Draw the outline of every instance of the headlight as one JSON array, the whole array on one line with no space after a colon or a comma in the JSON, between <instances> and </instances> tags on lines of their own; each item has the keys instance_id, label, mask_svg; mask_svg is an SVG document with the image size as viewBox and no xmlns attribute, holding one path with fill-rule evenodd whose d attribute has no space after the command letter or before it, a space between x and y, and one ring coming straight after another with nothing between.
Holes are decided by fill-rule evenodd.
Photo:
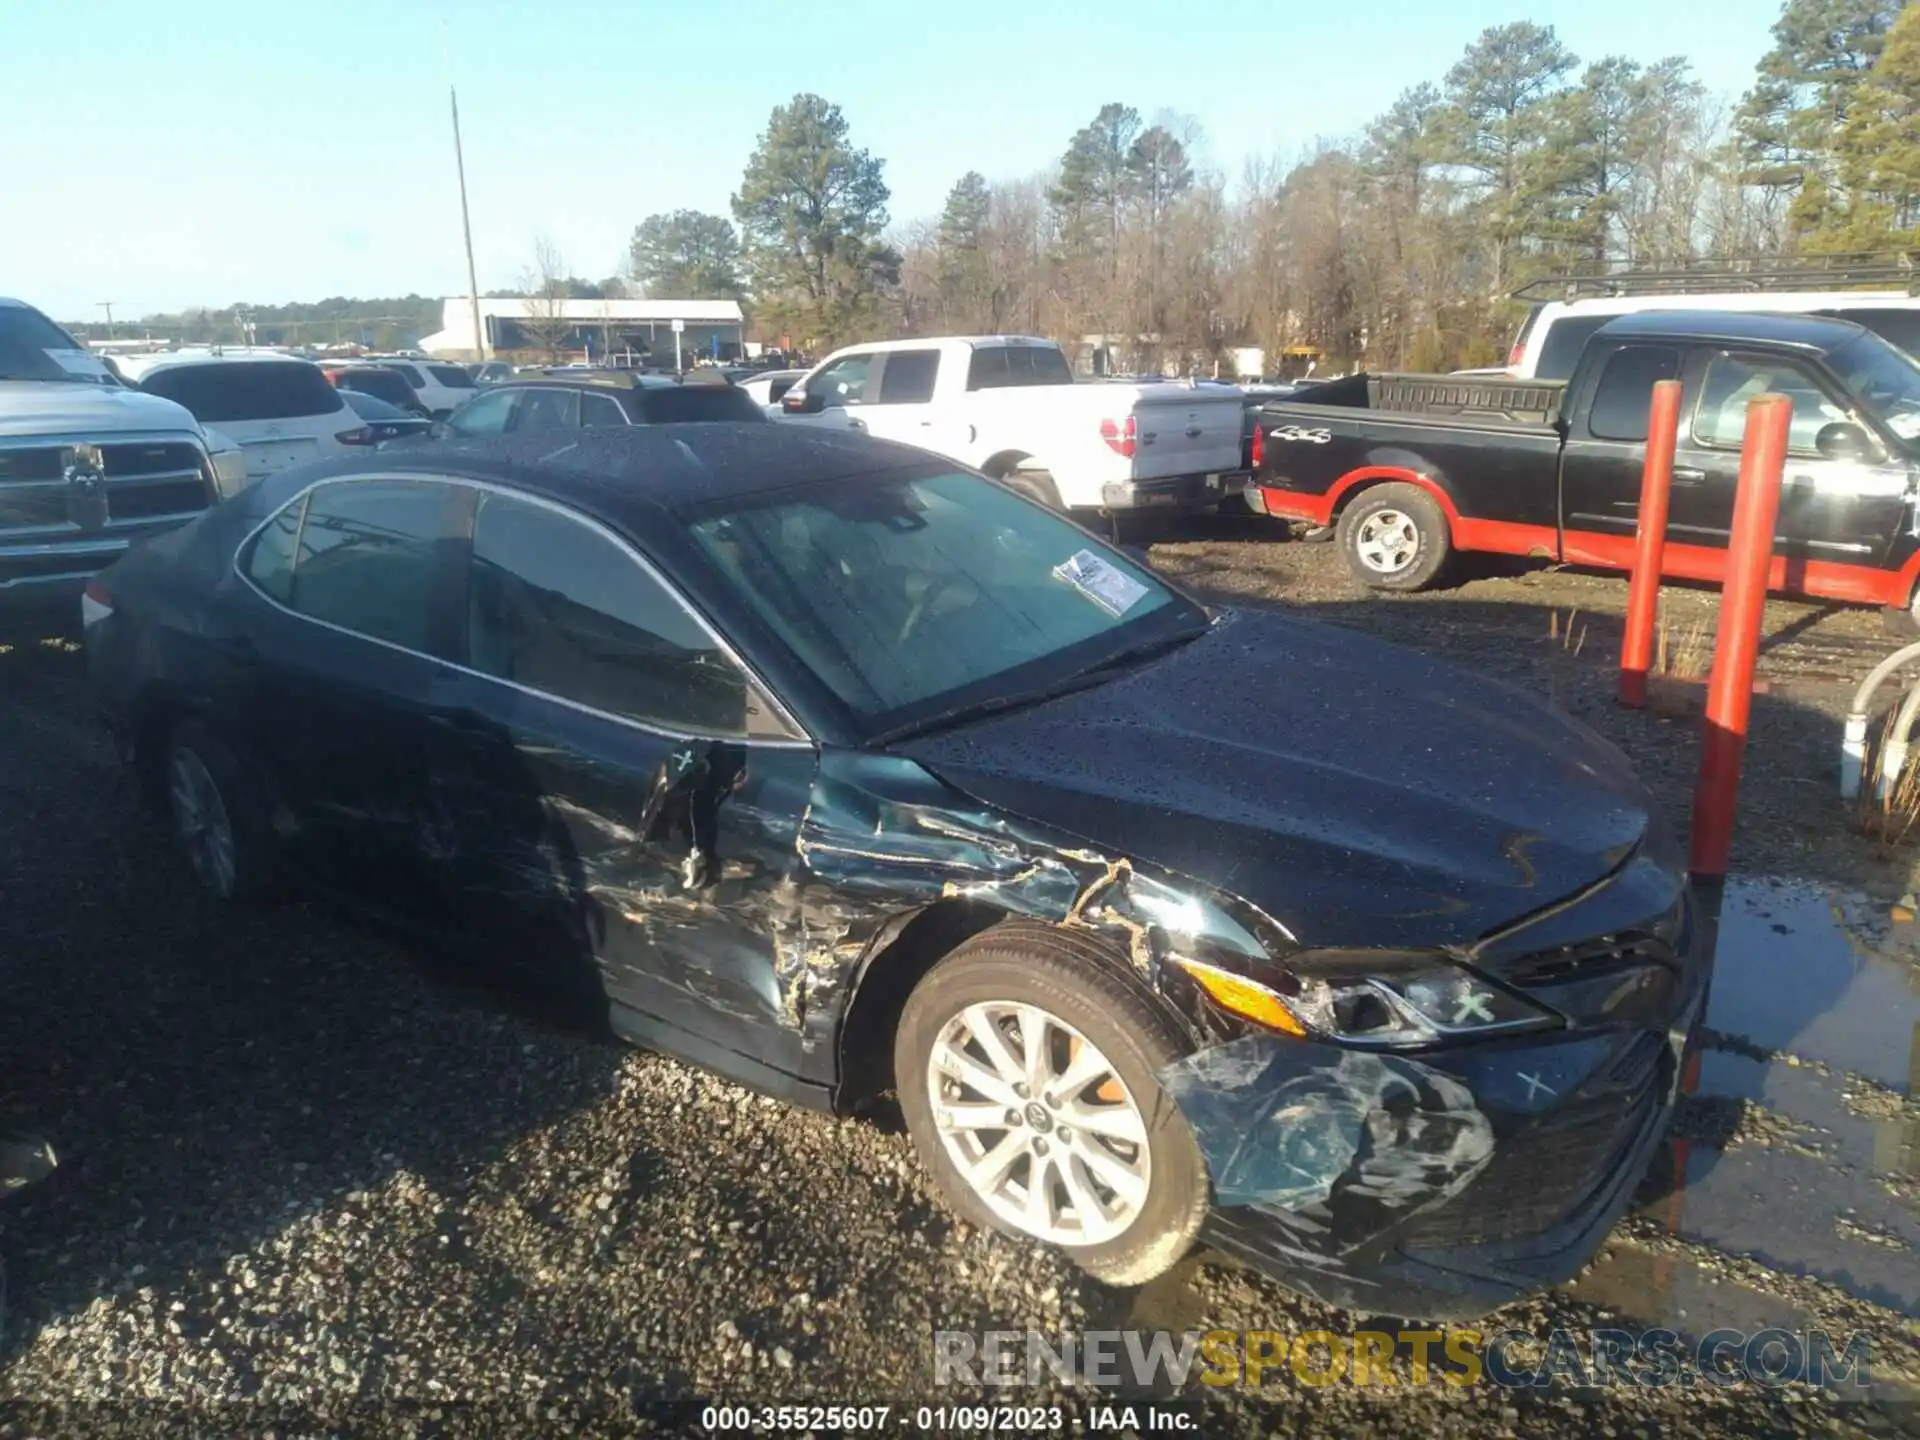
<instances>
[{"instance_id":1,"label":"headlight","mask_svg":"<svg viewBox=\"0 0 1920 1440\"><path fill-rule=\"evenodd\" d=\"M1287 991L1182 956L1173 957L1215 1002L1246 1019L1284 1033L1319 1038L1357 1048L1412 1048L1512 1031L1551 1028L1561 1023L1555 1014L1436 955L1358 950L1306 952L1286 959Z\"/></svg>"},{"instance_id":2,"label":"headlight","mask_svg":"<svg viewBox=\"0 0 1920 1440\"><path fill-rule=\"evenodd\" d=\"M1413 1048L1516 1031L1552 1028L1563 1023L1559 1015L1437 953L1381 950L1301 950L1285 927L1253 906L1230 895L1200 887L1175 886L1117 865L1107 882L1084 897L1082 919L1114 922L1132 932L1137 954L1150 942L1165 960L1179 967L1222 1009L1270 1030L1360 1048Z\"/></svg>"}]
</instances>

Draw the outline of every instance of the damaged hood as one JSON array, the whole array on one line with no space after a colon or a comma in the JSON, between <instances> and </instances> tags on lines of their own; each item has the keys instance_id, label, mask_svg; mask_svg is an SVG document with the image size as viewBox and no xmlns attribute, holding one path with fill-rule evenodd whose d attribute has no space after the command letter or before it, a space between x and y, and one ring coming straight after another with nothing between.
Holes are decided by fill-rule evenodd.
<instances>
[{"instance_id":1,"label":"damaged hood","mask_svg":"<svg viewBox=\"0 0 1920 1440\"><path fill-rule=\"evenodd\" d=\"M1647 831L1651 804L1624 755L1587 728L1530 694L1346 629L1272 612L1226 613L1207 634L1165 657L1096 687L941 733L903 740L893 747L983 803L1072 834L1103 854L1182 873L1259 905L1309 947L1463 944L1597 881L1621 864Z\"/></svg>"}]
</instances>

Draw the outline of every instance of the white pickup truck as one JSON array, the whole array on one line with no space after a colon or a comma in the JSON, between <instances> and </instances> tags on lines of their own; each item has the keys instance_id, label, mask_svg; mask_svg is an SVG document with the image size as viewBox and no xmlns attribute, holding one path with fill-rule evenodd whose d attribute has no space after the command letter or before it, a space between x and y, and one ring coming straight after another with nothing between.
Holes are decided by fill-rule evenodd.
<instances>
[{"instance_id":1,"label":"white pickup truck","mask_svg":"<svg viewBox=\"0 0 1920 1440\"><path fill-rule=\"evenodd\" d=\"M30 305L0 297L0 632L79 621L81 591L90 576L120 556L135 541L185 523L246 483L243 456L234 441L204 427L182 406L126 387L76 339Z\"/></svg>"},{"instance_id":2,"label":"white pickup truck","mask_svg":"<svg viewBox=\"0 0 1920 1440\"><path fill-rule=\"evenodd\" d=\"M787 415L806 415L845 405L873 436L920 447L1014 484L1056 508L1114 513L1156 509L1199 510L1242 493L1252 478L1242 465L1242 394L1233 386L1179 382L1076 382L1063 352L1053 342L1014 335L903 340L849 347L830 354L789 389L780 402Z\"/></svg>"}]
</instances>

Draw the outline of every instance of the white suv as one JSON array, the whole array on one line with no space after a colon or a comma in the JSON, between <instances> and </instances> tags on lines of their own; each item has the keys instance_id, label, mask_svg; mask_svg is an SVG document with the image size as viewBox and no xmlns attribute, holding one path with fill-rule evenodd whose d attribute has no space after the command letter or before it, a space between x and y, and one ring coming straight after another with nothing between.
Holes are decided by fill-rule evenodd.
<instances>
[{"instance_id":1,"label":"white suv","mask_svg":"<svg viewBox=\"0 0 1920 1440\"><path fill-rule=\"evenodd\" d=\"M1595 298L1538 304L1515 340L1504 373L1520 379L1567 380L1587 339L1608 321L1621 315L1650 310L1700 310L1811 314L1850 320L1876 333L1910 354L1920 354L1920 299L1901 292L1822 292L1668 294Z\"/></svg>"},{"instance_id":2,"label":"white suv","mask_svg":"<svg viewBox=\"0 0 1920 1440\"><path fill-rule=\"evenodd\" d=\"M449 362L426 361L415 357L368 355L364 360L400 374L414 390L420 401L435 419L443 419L472 396L479 385L465 365Z\"/></svg>"},{"instance_id":3,"label":"white suv","mask_svg":"<svg viewBox=\"0 0 1920 1440\"><path fill-rule=\"evenodd\" d=\"M370 431L314 364L294 357L257 351L181 351L116 358L116 368L125 379L147 393L177 402L201 422L240 443L249 481L255 482L290 466L373 443Z\"/></svg>"}]
</instances>

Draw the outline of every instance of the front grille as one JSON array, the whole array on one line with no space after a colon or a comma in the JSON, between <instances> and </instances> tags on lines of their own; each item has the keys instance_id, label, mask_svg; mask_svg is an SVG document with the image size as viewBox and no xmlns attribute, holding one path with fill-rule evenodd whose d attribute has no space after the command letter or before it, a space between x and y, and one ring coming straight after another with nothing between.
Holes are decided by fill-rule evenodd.
<instances>
[{"instance_id":1,"label":"front grille","mask_svg":"<svg viewBox=\"0 0 1920 1440\"><path fill-rule=\"evenodd\" d=\"M108 480L115 481L145 477L179 476L182 472L197 476L202 471L201 458L196 447L188 443L156 442L155 443L103 444L99 446Z\"/></svg>"},{"instance_id":2,"label":"front grille","mask_svg":"<svg viewBox=\"0 0 1920 1440\"><path fill-rule=\"evenodd\" d=\"M1603 1077L1604 1092L1575 1098L1495 1151L1490 1163L1459 1196L1411 1220L1398 1237L1408 1247L1439 1248L1523 1240L1550 1230L1580 1208L1601 1186L1644 1131L1664 1091L1662 1061L1667 1049L1660 1035L1645 1034L1623 1051Z\"/></svg>"},{"instance_id":3,"label":"front grille","mask_svg":"<svg viewBox=\"0 0 1920 1440\"><path fill-rule=\"evenodd\" d=\"M66 483L66 465L72 445L86 442L32 443L16 447L0 445L0 542L41 544L106 535L135 527L145 531L153 519L201 513L216 497L209 465L197 444L158 437L151 440L121 439L97 445L105 479L100 498L85 500ZM103 524L100 501L105 500Z\"/></svg>"},{"instance_id":4,"label":"front grille","mask_svg":"<svg viewBox=\"0 0 1920 1440\"><path fill-rule=\"evenodd\" d=\"M60 481L64 466L58 448L0 449L0 484L20 482Z\"/></svg>"},{"instance_id":5,"label":"front grille","mask_svg":"<svg viewBox=\"0 0 1920 1440\"><path fill-rule=\"evenodd\" d=\"M1655 963L1672 969L1678 962L1672 945L1648 934L1606 937L1523 956L1501 967L1501 978L1521 987L1548 986L1575 979L1586 979Z\"/></svg>"},{"instance_id":6,"label":"front grille","mask_svg":"<svg viewBox=\"0 0 1920 1440\"><path fill-rule=\"evenodd\" d=\"M30 484L12 487L0 482L0 530L60 526L68 522L67 503L64 484Z\"/></svg>"},{"instance_id":7,"label":"front grille","mask_svg":"<svg viewBox=\"0 0 1920 1440\"><path fill-rule=\"evenodd\" d=\"M195 513L206 508L208 501L204 481L195 479L142 486L115 486L109 489L110 516L116 521Z\"/></svg>"}]
</instances>

